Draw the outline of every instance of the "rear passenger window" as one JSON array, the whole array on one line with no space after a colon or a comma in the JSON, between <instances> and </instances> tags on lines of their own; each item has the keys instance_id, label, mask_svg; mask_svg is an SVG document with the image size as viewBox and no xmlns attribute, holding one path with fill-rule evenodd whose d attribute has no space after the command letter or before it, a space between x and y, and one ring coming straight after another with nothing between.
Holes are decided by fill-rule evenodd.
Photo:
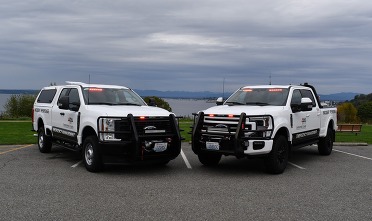
<instances>
[{"instance_id":1,"label":"rear passenger window","mask_svg":"<svg viewBox=\"0 0 372 221\"><path fill-rule=\"evenodd\" d=\"M54 97L56 93L56 89L45 89L47 90L42 90L37 100L38 103L50 103L52 102Z\"/></svg>"}]
</instances>

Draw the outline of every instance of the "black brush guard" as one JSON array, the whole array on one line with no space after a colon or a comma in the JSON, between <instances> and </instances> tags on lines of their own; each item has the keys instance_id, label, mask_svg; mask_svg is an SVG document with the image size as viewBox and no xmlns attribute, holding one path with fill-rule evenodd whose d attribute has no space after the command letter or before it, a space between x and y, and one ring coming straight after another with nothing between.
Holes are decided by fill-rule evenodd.
<instances>
[{"instance_id":1,"label":"black brush guard","mask_svg":"<svg viewBox=\"0 0 372 221\"><path fill-rule=\"evenodd\" d=\"M175 158L180 154L181 148L181 137L178 123L174 114L170 114L169 117L147 117L143 120L138 117L134 117L132 114L128 114L127 117L99 117L97 121L98 137L101 137L101 134L112 133L118 141L104 141L100 140L101 150L104 155L108 155L125 158L125 161L170 160ZM145 149L145 142L155 142L168 142L168 148L163 152L152 152ZM107 119L105 118L115 119L115 131L111 132L102 131L99 127L99 123L102 118ZM144 128L148 126L155 126L164 131L163 133L146 133Z\"/></svg>"},{"instance_id":2,"label":"black brush guard","mask_svg":"<svg viewBox=\"0 0 372 221\"><path fill-rule=\"evenodd\" d=\"M226 132L221 135L221 132L210 132L207 130L205 130L205 126L204 119L205 115L204 112L199 112L199 114L194 114L194 124L192 128L192 149L195 154L199 154L200 152L211 151L206 149L206 138L211 139L218 138L220 144L222 148L219 150L212 150L213 152L217 152L226 155L233 155L237 157L244 157L244 151L248 148L243 142L250 140L270 140L270 137L260 136L244 136L244 133L251 132L256 135L265 132L270 131L272 136L273 129L257 130L252 130L252 128L246 127L245 122L248 117L270 117L273 123L273 117L269 115L252 116L248 116L244 113L240 114L238 123L235 130L231 130L231 128L227 128ZM274 125L271 127L274 128Z\"/></svg>"}]
</instances>

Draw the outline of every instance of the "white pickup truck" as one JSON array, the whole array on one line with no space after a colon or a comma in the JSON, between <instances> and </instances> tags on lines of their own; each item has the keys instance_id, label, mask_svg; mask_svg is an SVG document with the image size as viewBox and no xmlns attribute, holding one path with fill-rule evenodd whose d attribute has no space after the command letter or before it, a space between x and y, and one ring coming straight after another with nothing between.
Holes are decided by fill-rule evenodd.
<instances>
[{"instance_id":1,"label":"white pickup truck","mask_svg":"<svg viewBox=\"0 0 372 221\"><path fill-rule=\"evenodd\" d=\"M73 150L82 151L86 170L93 172L99 171L104 163L130 163L146 161L164 165L179 155L181 148L181 138L178 123L174 114L160 108L147 105L139 95L129 88L121 86L86 84L78 82L66 82L69 84L62 86L50 86L42 89L36 99L33 108L33 129L38 132L38 146L40 151L44 153L51 151L52 143Z\"/></svg>"},{"instance_id":2,"label":"white pickup truck","mask_svg":"<svg viewBox=\"0 0 372 221\"><path fill-rule=\"evenodd\" d=\"M292 85L282 86L275 85L253 86L246 86L239 89L223 102L222 98L217 99L217 106L201 111L195 116L192 134L192 148L202 164L209 166L218 165L222 155L232 155L238 158L247 157L263 157L268 172L275 174L282 173L286 168L290 151L295 148L316 144L321 155L331 155L337 127L337 108L323 108L314 87L306 83L297 87Z\"/></svg>"}]
</instances>

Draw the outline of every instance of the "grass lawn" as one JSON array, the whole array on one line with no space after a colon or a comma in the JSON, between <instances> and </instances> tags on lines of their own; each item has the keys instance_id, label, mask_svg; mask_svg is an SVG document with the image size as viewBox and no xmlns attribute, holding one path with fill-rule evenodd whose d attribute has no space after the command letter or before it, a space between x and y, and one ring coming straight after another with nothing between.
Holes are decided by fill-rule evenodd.
<instances>
[{"instance_id":1,"label":"grass lawn","mask_svg":"<svg viewBox=\"0 0 372 221\"><path fill-rule=\"evenodd\" d=\"M361 132L356 135L355 133L349 132L336 132L336 142L361 142L365 143L372 144L372 125L368 125L364 124L362 126Z\"/></svg>"},{"instance_id":2,"label":"grass lawn","mask_svg":"<svg viewBox=\"0 0 372 221\"><path fill-rule=\"evenodd\" d=\"M30 121L0 121L0 145L26 144L36 144L37 140L37 138L33 136L36 132L31 131L32 129L32 122Z\"/></svg>"},{"instance_id":3,"label":"grass lawn","mask_svg":"<svg viewBox=\"0 0 372 221\"><path fill-rule=\"evenodd\" d=\"M36 132L31 131L32 127L31 121L0 121L0 145L23 144L36 144L37 138L33 136ZM355 133L345 132L336 132L336 142L361 142L365 143L372 144L372 125L362 125L362 132L357 135ZM185 138L184 142L188 142L191 141L191 134L188 134L191 130L192 121L184 120L179 121L180 128L184 131L181 131L181 137Z\"/></svg>"}]
</instances>

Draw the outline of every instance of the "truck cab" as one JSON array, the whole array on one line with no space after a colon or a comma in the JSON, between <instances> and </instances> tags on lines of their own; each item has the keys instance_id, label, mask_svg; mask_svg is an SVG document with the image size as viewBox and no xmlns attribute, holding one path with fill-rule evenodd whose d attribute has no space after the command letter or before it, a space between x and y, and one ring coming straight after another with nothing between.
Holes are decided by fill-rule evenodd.
<instances>
[{"instance_id":1,"label":"truck cab","mask_svg":"<svg viewBox=\"0 0 372 221\"><path fill-rule=\"evenodd\" d=\"M99 171L104 163L124 163L153 162L159 164L165 164L179 155L181 147L181 138L176 117L172 112L156 107L148 106L141 97L129 88L123 86L90 84L86 84L78 82L70 82L62 86L51 86L43 88L40 92L34 104L33 123L33 129L38 132L38 142L39 150L44 153L50 152L53 144L77 151L82 151L85 165L88 171L94 172Z\"/></svg>"},{"instance_id":2,"label":"truck cab","mask_svg":"<svg viewBox=\"0 0 372 221\"><path fill-rule=\"evenodd\" d=\"M223 155L227 156L232 155L238 158L249 157L259 157L264 159L267 170L273 174L281 173L285 170L288 160L289 153L292 149L310 145L317 144L320 155L327 155L331 153L337 125L336 108L323 108L320 104L319 98L313 86L306 84L298 86L290 85L268 85L246 86L240 88L225 101L219 98L216 106L200 112L195 116L192 137L192 149L203 165L217 165Z\"/></svg>"}]
</instances>

